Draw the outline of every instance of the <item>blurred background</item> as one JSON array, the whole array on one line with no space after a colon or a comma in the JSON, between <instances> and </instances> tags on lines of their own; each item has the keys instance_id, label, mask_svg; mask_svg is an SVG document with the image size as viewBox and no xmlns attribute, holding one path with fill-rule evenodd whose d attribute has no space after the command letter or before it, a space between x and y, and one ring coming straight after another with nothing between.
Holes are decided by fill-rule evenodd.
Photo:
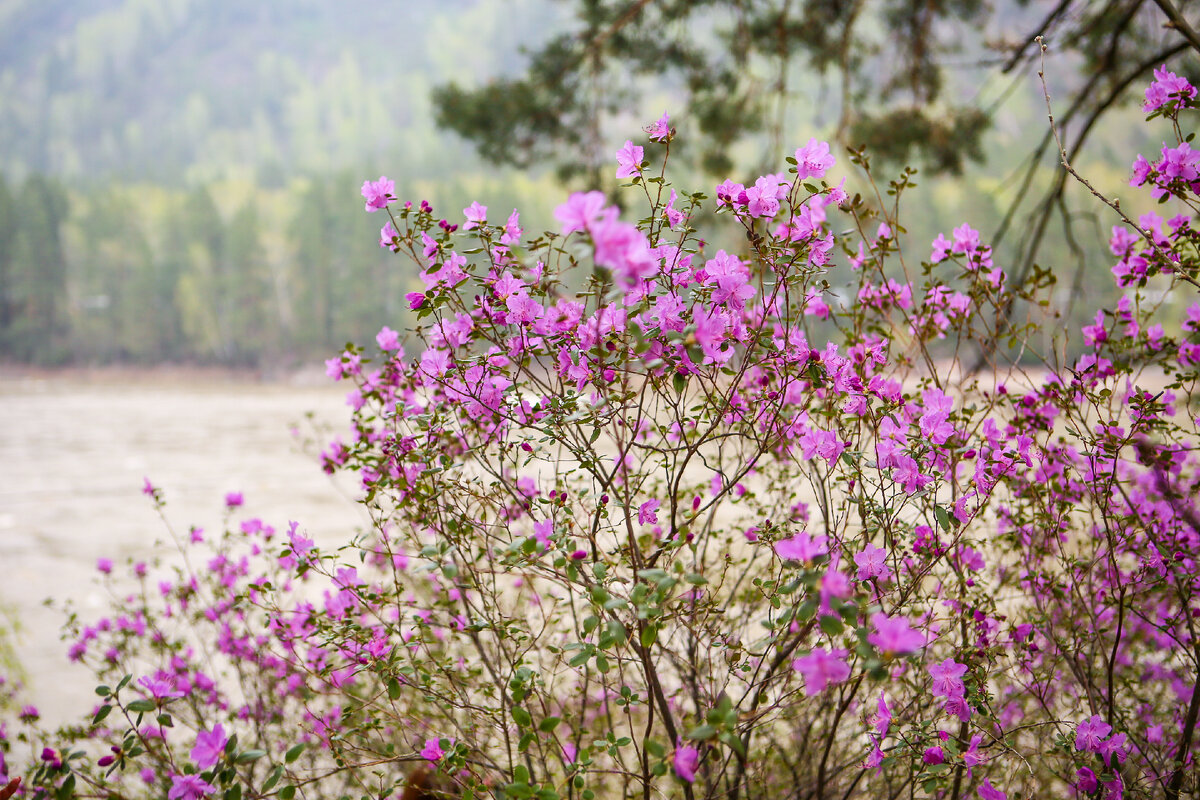
<instances>
[{"instance_id":1,"label":"blurred background","mask_svg":"<svg viewBox=\"0 0 1200 800\"><path fill-rule=\"evenodd\" d=\"M164 488L177 530L222 524L222 494L245 491L245 511L283 529L291 518L327 542L344 543L360 523L350 487L321 476L313 455L347 420L340 388L327 384L320 364L349 341L370 345L381 326L408 327L404 293L420 287L415 267L377 246L382 216L363 213L362 180L389 175L402 199L427 200L452 223L477 199L497 221L518 207L527 232L554 228L552 210L569 191L597 187L617 200L614 152L667 111L675 129L671 176L681 190L709 192L726 177L742 182L787 169L783 159L813 136L830 139L849 190L869 193L870 183L847 159L847 147L866 147L881 193L908 163L920 170L901 208L907 257L921 261L934 237L968 220L991 243L1012 281L1053 269L1055 328L1074 330L1116 297L1106 243L1113 216L1057 169L1033 36L1046 37L1045 77L1073 164L1132 213L1154 208L1126 183L1138 152L1152 156L1171 132L1163 120L1145 124L1140 95L1160 63L1198 81L1197 0L340 0L0 0L0 567L0 655L40 698L57 697L66 645L56 640L63 613L39 605L50 594L86 613L108 600L93 567L100 556L117 560L116 587L131 563L171 552L170 536L140 492L144 476ZM849 278L844 256L829 273L835 291ZM78 697L49 701L65 716Z\"/></svg>"}]
</instances>

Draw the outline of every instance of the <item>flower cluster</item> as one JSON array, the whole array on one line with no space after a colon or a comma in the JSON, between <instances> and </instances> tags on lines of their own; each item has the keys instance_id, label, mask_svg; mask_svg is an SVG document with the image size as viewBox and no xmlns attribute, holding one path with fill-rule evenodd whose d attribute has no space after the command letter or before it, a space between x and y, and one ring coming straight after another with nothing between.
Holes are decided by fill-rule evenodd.
<instances>
[{"instance_id":1,"label":"flower cluster","mask_svg":"<svg viewBox=\"0 0 1200 800\"><path fill-rule=\"evenodd\" d=\"M353 345L325 364L330 378L350 384L351 425L321 453L323 469L355 474L372 525L342 549L322 550L293 522L284 533L244 512L243 495L226 497L227 530L213 538L196 529L184 547L204 568L151 579L158 566L97 564L106 582L135 581L108 617L75 627L71 654L104 680L90 724L41 741L34 708L0 731L0 756L36 739L29 785L65 796L82 780L97 794L199 799L369 792L387 797L407 789L519 800L632 796L975 796L988 800L1072 791L1114 799L1196 791L1193 738L1200 694L1194 599L1200 587L1197 428L1200 424L1200 302L1176 329L1154 316L1157 298L1198 279L1193 216L1145 216L1112 232L1117 282L1131 293L1087 326L1069 367L970 376L960 351L992 352L1002 331L990 324L1022 297L977 231L965 223L936 238L919 274L897 263L899 220L830 183L837 163L828 144L813 138L773 173L717 185L714 197L678 191L649 167L677 136L666 114L616 153L616 176L648 204L636 225L600 192L573 193L554 210L559 230L531 238L515 209L500 223L478 202L442 219L427 202L400 203L388 178L363 184L367 210L387 213L380 244L416 263L409 332L382 328L371 351ZM1197 163L1182 138L1158 163L1134 168L1155 195L1196 209ZM1188 83L1160 69L1146 111L1177 119L1196 99ZM706 207L736 229L744 249L711 248L692 226ZM832 289L830 265L845 259L852 285ZM165 495L147 481L146 492L161 511ZM897 209L906 181L892 182Z\"/></svg>"}]
</instances>

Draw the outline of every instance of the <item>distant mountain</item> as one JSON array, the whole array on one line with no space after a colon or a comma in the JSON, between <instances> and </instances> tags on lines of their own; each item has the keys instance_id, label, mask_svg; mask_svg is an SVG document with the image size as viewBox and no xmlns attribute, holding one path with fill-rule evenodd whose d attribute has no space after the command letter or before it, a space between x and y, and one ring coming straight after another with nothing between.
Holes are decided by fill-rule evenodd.
<instances>
[{"instance_id":1,"label":"distant mountain","mask_svg":"<svg viewBox=\"0 0 1200 800\"><path fill-rule=\"evenodd\" d=\"M113 178L173 183L250 173L258 182L281 185L287 173L372 164L386 157L408 159L428 170L457 161L470 152L466 146L434 148L426 141L434 132L428 105L429 86L451 78L478 80L519 69L518 43L539 40L558 19L550 0L483 2L475 0L406 0L396 3L343 0L0 0L0 171L18 175L33 171L89 181Z\"/></svg>"}]
</instances>

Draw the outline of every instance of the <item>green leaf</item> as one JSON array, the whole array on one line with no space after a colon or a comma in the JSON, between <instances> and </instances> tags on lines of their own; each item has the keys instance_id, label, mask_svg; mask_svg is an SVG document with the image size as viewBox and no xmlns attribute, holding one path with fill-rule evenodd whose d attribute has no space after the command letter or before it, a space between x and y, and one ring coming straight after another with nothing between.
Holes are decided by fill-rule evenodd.
<instances>
[{"instance_id":1,"label":"green leaf","mask_svg":"<svg viewBox=\"0 0 1200 800\"><path fill-rule=\"evenodd\" d=\"M234 762L239 764L252 762L267 755L266 751L253 749L251 750L247 750L238 755Z\"/></svg>"},{"instance_id":2,"label":"green leaf","mask_svg":"<svg viewBox=\"0 0 1200 800\"><path fill-rule=\"evenodd\" d=\"M107 717L111 712L114 706L106 704L97 709L92 721L92 725L97 725Z\"/></svg>"},{"instance_id":3,"label":"green leaf","mask_svg":"<svg viewBox=\"0 0 1200 800\"><path fill-rule=\"evenodd\" d=\"M530 779L530 774L528 768L523 764L517 764L514 768L513 772L514 782L521 784L528 784Z\"/></svg>"},{"instance_id":4,"label":"green leaf","mask_svg":"<svg viewBox=\"0 0 1200 800\"><path fill-rule=\"evenodd\" d=\"M161 727L173 727L173 720L170 714L164 713L157 716L156 720Z\"/></svg>"},{"instance_id":5,"label":"green leaf","mask_svg":"<svg viewBox=\"0 0 1200 800\"><path fill-rule=\"evenodd\" d=\"M279 796L281 800L292 800L296 792L296 786L291 784L287 784L279 791Z\"/></svg>"},{"instance_id":6,"label":"green leaf","mask_svg":"<svg viewBox=\"0 0 1200 800\"><path fill-rule=\"evenodd\" d=\"M654 624L647 624L640 634L640 642L644 648L649 648L654 644L657 638L658 630L658 626Z\"/></svg>"},{"instance_id":7,"label":"green leaf","mask_svg":"<svg viewBox=\"0 0 1200 800\"><path fill-rule=\"evenodd\" d=\"M937 521L944 531L949 532L951 529L951 523L949 515L945 508L937 504L934 508L934 514Z\"/></svg>"},{"instance_id":8,"label":"green leaf","mask_svg":"<svg viewBox=\"0 0 1200 800\"><path fill-rule=\"evenodd\" d=\"M300 743L293 746L286 751L285 756L285 762L289 764L295 762L307 747L304 743Z\"/></svg>"},{"instance_id":9,"label":"green leaf","mask_svg":"<svg viewBox=\"0 0 1200 800\"><path fill-rule=\"evenodd\" d=\"M823 632L830 636L836 636L841 634L844 630L844 624L840 618L830 615L822 615L819 621L819 626Z\"/></svg>"},{"instance_id":10,"label":"green leaf","mask_svg":"<svg viewBox=\"0 0 1200 800\"><path fill-rule=\"evenodd\" d=\"M129 703L127 707L128 711L136 713L142 713L155 711L157 707L154 701L147 699L139 699Z\"/></svg>"},{"instance_id":11,"label":"green leaf","mask_svg":"<svg viewBox=\"0 0 1200 800\"><path fill-rule=\"evenodd\" d=\"M532 723L532 719L530 714L526 709L516 706L512 708L511 714L514 720L520 727L529 727Z\"/></svg>"},{"instance_id":12,"label":"green leaf","mask_svg":"<svg viewBox=\"0 0 1200 800\"><path fill-rule=\"evenodd\" d=\"M716 727L710 724L703 724L692 729L685 734L685 738L700 741L710 739L717 735L717 731Z\"/></svg>"},{"instance_id":13,"label":"green leaf","mask_svg":"<svg viewBox=\"0 0 1200 800\"><path fill-rule=\"evenodd\" d=\"M103 697L108 697L113 691L106 685L100 685L95 688L95 692L98 696Z\"/></svg>"},{"instance_id":14,"label":"green leaf","mask_svg":"<svg viewBox=\"0 0 1200 800\"><path fill-rule=\"evenodd\" d=\"M390 700L397 700L401 697L402 689L401 684L394 676L388 680L387 687L387 693Z\"/></svg>"},{"instance_id":15,"label":"green leaf","mask_svg":"<svg viewBox=\"0 0 1200 800\"><path fill-rule=\"evenodd\" d=\"M552 716L543 719L538 726L539 731L546 733L552 733L561 721L561 718Z\"/></svg>"},{"instance_id":16,"label":"green leaf","mask_svg":"<svg viewBox=\"0 0 1200 800\"><path fill-rule=\"evenodd\" d=\"M720 740L727 745L743 758L747 755L745 749L742 739L732 732L727 732L720 735Z\"/></svg>"},{"instance_id":17,"label":"green leaf","mask_svg":"<svg viewBox=\"0 0 1200 800\"><path fill-rule=\"evenodd\" d=\"M282 777L284 770L283 765L277 765L271 772L264 783L262 791L265 793L270 791L279 781Z\"/></svg>"},{"instance_id":18,"label":"green leaf","mask_svg":"<svg viewBox=\"0 0 1200 800\"><path fill-rule=\"evenodd\" d=\"M242 788L241 784L235 784L226 790L223 796L225 800L241 800L242 794Z\"/></svg>"}]
</instances>

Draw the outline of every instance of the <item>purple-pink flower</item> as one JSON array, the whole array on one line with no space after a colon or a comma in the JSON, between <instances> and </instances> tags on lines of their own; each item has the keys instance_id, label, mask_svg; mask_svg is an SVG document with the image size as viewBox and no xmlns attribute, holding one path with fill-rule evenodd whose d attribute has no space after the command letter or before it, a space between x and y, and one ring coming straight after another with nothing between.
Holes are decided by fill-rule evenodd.
<instances>
[{"instance_id":1,"label":"purple-pink flower","mask_svg":"<svg viewBox=\"0 0 1200 800\"><path fill-rule=\"evenodd\" d=\"M775 550L779 558L806 563L828 553L827 537L823 535L812 536L803 531L788 539L779 541L775 545Z\"/></svg>"},{"instance_id":2,"label":"purple-pink flower","mask_svg":"<svg viewBox=\"0 0 1200 800\"><path fill-rule=\"evenodd\" d=\"M660 506L660 501L655 498L644 503L639 507L638 518L639 524L656 524L658 521L656 512Z\"/></svg>"},{"instance_id":3,"label":"purple-pink flower","mask_svg":"<svg viewBox=\"0 0 1200 800\"><path fill-rule=\"evenodd\" d=\"M978 789L978 794L982 800L1007 800L1007 795L1002 791L993 787L988 779L985 779Z\"/></svg>"},{"instance_id":4,"label":"purple-pink flower","mask_svg":"<svg viewBox=\"0 0 1200 800\"><path fill-rule=\"evenodd\" d=\"M691 784L695 779L695 774L699 764L699 752L697 748L689 744L678 743L673 759L673 765L676 775L682 780Z\"/></svg>"},{"instance_id":5,"label":"purple-pink flower","mask_svg":"<svg viewBox=\"0 0 1200 800\"><path fill-rule=\"evenodd\" d=\"M486 223L487 207L482 205L474 200L467 208L463 209L464 216L466 221L463 225L463 230L470 230Z\"/></svg>"},{"instance_id":6,"label":"purple-pink flower","mask_svg":"<svg viewBox=\"0 0 1200 800\"><path fill-rule=\"evenodd\" d=\"M919 632L912 629L907 619L902 617L890 617L882 612L876 612L871 618L871 623L874 630L868 637L868 642L876 646L881 652L899 655L913 652L923 647L925 643L925 637Z\"/></svg>"},{"instance_id":7,"label":"purple-pink flower","mask_svg":"<svg viewBox=\"0 0 1200 800\"><path fill-rule=\"evenodd\" d=\"M171 774L172 785L168 793L169 800L198 800L202 797L213 793L217 791L216 787L204 781L199 775L193 774L189 775Z\"/></svg>"},{"instance_id":8,"label":"purple-pink flower","mask_svg":"<svg viewBox=\"0 0 1200 800\"><path fill-rule=\"evenodd\" d=\"M372 213L376 211L387 207L390 200L394 198L394 181L390 180L383 175L376 181L364 181L360 192L365 199L365 210Z\"/></svg>"},{"instance_id":9,"label":"purple-pink flower","mask_svg":"<svg viewBox=\"0 0 1200 800\"><path fill-rule=\"evenodd\" d=\"M861 552L855 554L854 561L858 567L857 579L861 581L876 578L884 582L888 581L892 576L892 572L886 563L887 550L868 543Z\"/></svg>"},{"instance_id":10,"label":"purple-pink flower","mask_svg":"<svg viewBox=\"0 0 1200 800\"><path fill-rule=\"evenodd\" d=\"M389 326L384 326L376 336L376 341L381 350L390 352L400 350L401 346L398 332L394 331Z\"/></svg>"},{"instance_id":11,"label":"purple-pink flower","mask_svg":"<svg viewBox=\"0 0 1200 800\"><path fill-rule=\"evenodd\" d=\"M197 732L196 743L190 752L190 756L200 770L206 770L213 766L220 758L228 741L228 737L221 724L217 723L211 731L201 730Z\"/></svg>"},{"instance_id":12,"label":"purple-pink flower","mask_svg":"<svg viewBox=\"0 0 1200 800\"><path fill-rule=\"evenodd\" d=\"M797 163L798 177L802 180L810 177L817 178L823 178L827 170L836 164L836 158L831 155L828 143L812 138L808 144L798 149L795 153L795 159Z\"/></svg>"},{"instance_id":13,"label":"purple-pink flower","mask_svg":"<svg viewBox=\"0 0 1200 800\"><path fill-rule=\"evenodd\" d=\"M441 747L439 738L430 738L425 741L424 746L420 753L421 756L432 763L436 763L445 756L445 752Z\"/></svg>"},{"instance_id":14,"label":"purple-pink flower","mask_svg":"<svg viewBox=\"0 0 1200 800\"><path fill-rule=\"evenodd\" d=\"M646 130L651 141L660 142L664 142L669 140L671 132L669 124L669 116L665 111L661 118L649 126Z\"/></svg>"},{"instance_id":15,"label":"purple-pink flower","mask_svg":"<svg viewBox=\"0 0 1200 800\"><path fill-rule=\"evenodd\" d=\"M627 140L624 145L616 154L618 166L616 178L625 178L634 177L641 174L641 165L644 155L644 149L640 146L634 146L631 140Z\"/></svg>"},{"instance_id":16,"label":"purple-pink flower","mask_svg":"<svg viewBox=\"0 0 1200 800\"><path fill-rule=\"evenodd\" d=\"M936 696L951 698L956 697L962 697L965 693L965 686L962 679L967 670L967 666L957 662L951 657L938 664L931 664L928 668L929 673L933 679L932 684L932 693Z\"/></svg>"},{"instance_id":17,"label":"purple-pink flower","mask_svg":"<svg viewBox=\"0 0 1200 800\"><path fill-rule=\"evenodd\" d=\"M850 676L850 667L846 660L849 652L843 649L829 651L823 648L814 648L810 653L793 661L792 668L803 676L805 684L805 693L811 696L821 693L830 686L844 682Z\"/></svg>"},{"instance_id":18,"label":"purple-pink flower","mask_svg":"<svg viewBox=\"0 0 1200 800\"><path fill-rule=\"evenodd\" d=\"M1077 750L1095 752L1100 752L1103 740L1112 731L1112 727L1099 715L1095 715L1079 723L1076 734L1075 743Z\"/></svg>"}]
</instances>

